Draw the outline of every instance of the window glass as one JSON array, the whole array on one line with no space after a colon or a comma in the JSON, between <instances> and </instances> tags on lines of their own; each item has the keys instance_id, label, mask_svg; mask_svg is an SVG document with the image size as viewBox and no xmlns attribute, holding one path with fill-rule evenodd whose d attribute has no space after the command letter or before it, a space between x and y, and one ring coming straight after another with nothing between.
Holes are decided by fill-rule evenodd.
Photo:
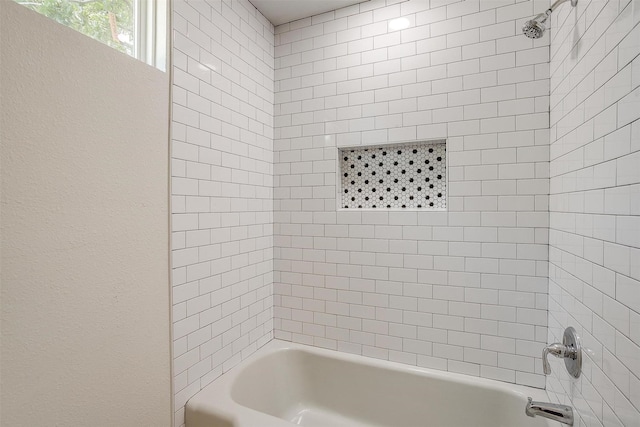
<instances>
[{"instance_id":1,"label":"window glass","mask_svg":"<svg viewBox=\"0 0 640 427\"><path fill-rule=\"evenodd\" d=\"M163 70L166 68L166 54L158 48L166 48L166 1L142 0L14 0L18 3L95 39L119 51L142 60Z\"/></svg>"}]
</instances>

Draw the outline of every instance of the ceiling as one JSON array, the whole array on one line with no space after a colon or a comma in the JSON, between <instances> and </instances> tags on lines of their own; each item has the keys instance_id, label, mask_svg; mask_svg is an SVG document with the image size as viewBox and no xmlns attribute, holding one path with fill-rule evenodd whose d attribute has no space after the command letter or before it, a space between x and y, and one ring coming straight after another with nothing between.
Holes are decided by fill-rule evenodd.
<instances>
[{"instance_id":1,"label":"ceiling","mask_svg":"<svg viewBox=\"0 0 640 427\"><path fill-rule=\"evenodd\" d=\"M362 2L364 0L250 0L253 5L275 26L303 18L319 14L337 9Z\"/></svg>"}]
</instances>

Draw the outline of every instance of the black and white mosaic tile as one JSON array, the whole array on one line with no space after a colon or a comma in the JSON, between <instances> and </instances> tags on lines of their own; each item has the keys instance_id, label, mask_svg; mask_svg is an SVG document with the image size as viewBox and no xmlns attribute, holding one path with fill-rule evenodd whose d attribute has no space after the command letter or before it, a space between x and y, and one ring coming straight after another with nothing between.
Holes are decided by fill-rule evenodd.
<instances>
[{"instance_id":1,"label":"black and white mosaic tile","mask_svg":"<svg viewBox=\"0 0 640 427\"><path fill-rule=\"evenodd\" d=\"M441 210L446 208L446 151L444 142L432 142L372 147L340 149L340 162L342 202L340 207L349 209L368 208L392 209L399 208L413 209L418 208Z\"/></svg>"}]
</instances>

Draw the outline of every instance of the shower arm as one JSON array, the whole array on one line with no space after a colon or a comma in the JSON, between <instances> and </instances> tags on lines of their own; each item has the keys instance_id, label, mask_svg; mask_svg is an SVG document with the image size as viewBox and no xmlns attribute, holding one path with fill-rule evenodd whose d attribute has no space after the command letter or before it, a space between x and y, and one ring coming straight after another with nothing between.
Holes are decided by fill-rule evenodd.
<instances>
[{"instance_id":1,"label":"shower arm","mask_svg":"<svg viewBox=\"0 0 640 427\"><path fill-rule=\"evenodd\" d=\"M545 22L549 17L552 13L554 11L562 4L568 1L570 1L571 5L575 7L578 1L578 0L556 0L546 11L537 15L534 19L535 20L540 20L540 22Z\"/></svg>"},{"instance_id":2,"label":"shower arm","mask_svg":"<svg viewBox=\"0 0 640 427\"><path fill-rule=\"evenodd\" d=\"M571 4L574 8L577 4L578 0L556 0L549 8L547 11L548 12L552 12L556 10L560 5L567 1L571 1Z\"/></svg>"}]
</instances>

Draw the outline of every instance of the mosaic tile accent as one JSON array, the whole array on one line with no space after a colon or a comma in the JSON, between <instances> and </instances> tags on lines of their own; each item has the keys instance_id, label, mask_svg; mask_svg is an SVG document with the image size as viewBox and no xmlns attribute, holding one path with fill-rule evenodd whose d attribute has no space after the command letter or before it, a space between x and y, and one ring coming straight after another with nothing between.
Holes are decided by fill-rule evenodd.
<instances>
[{"instance_id":1,"label":"mosaic tile accent","mask_svg":"<svg viewBox=\"0 0 640 427\"><path fill-rule=\"evenodd\" d=\"M414 143L374 147L340 149L341 195L341 208L358 209L420 208L438 210L446 209L446 153L445 142Z\"/></svg>"}]
</instances>

